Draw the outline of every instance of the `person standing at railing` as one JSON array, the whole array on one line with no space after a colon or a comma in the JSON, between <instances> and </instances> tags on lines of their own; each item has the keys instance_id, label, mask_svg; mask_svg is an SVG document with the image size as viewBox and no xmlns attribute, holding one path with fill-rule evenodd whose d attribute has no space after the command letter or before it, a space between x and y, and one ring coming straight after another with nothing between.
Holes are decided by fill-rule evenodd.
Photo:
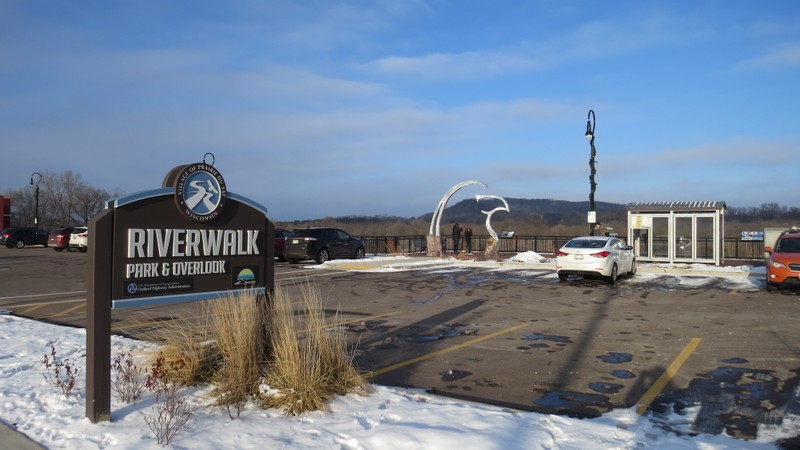
<instances>
[{"instance_id":1,"label":"person standing at railing","mask_svg":"<svg viewBox=\"0 0 800 450\"><path fill-rule=\"evenodd\" d=\"M467 227L464 232L465 246L467 254L472 254L472 244L471 240L473 232L472 231L471 227Z\"/></svg>"},{"instance_id":2,"label":"person standing at railing","mask_svg":"<svg viewBox=\"0 0 800 450\"><path fill-rule=\"evenodd\" d=\"M460 248L460 240L462 229L461 225L457 223L455 223L453 227L453 237L454 253L458 253L458 252Z\"/></svg>"}]
</instances>

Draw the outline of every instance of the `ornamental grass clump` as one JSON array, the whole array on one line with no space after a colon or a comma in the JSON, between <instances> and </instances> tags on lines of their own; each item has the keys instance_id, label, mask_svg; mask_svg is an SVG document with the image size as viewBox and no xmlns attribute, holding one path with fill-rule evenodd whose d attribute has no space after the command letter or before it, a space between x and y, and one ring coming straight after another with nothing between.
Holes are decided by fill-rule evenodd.
<instances>
[{"instance_id":1,"label":"ornamental grass clump","mask_svg":"<svg viewBox=\"0 0 800 450\"><path fill-rule=\"evenodd\" d=\"M252 291L246 291L238 295L206 303L206 315L209 321L211 337L219 354L219 363L211 379L214 387L212 394L217 405L224 406L231 418L238 417L249 399L257 396L264 360L265 348L264 329L265 303L263 297Z\"/></svg>"},{"instance_id":2,"label":"ornamental grass clump","mask_svg":"<svg viewBox=\"0 0 800 450\"><path fill-rule=\"evenodd\" d=\"M305 412L325 409L326 403L333 395L354 392L365 393L369 386L352 364L352 353L348 351L345 330L332 327L327 323L320 293L316 286L306 283L299 290L299 302L301 311L295 313L289 293L284 289L277 289L270 305L267 326L270 352L266 375L262 389L262 401L265 406L281 409L291 416Z\"/></svg>"}]
</instances>

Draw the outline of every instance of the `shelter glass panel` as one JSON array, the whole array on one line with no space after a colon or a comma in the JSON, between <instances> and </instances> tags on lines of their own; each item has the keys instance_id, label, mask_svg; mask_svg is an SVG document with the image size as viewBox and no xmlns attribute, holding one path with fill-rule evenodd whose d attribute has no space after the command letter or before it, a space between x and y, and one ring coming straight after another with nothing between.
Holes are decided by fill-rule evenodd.
<instances>
[{"instance_id":1,"label":"shelter glass panel","mask_svg":"<svg viewBox=\"0 0 800 450\"><path fill-rule=\"evenodd\" d=\"M652 217L652 258L658 258L669 259L669 245L668 241L669 231L669 217Z\"/></svg>"},{"instance_id":2,"label":"shelter glass panel","mask_svg":"<svg viewBox=\"0 0 800 450\"><path fill-rule=\"evenodd\" d=\"M696 225L697 235L696 258L701 259L714 260L715 231L714 216L698 216Z\"/></svg>"},{"instance_id":3,"label":"shelter glass panel","mask_svg":"<svg viewBox=\"0 0 800 450\"><path fill-rule=\"evenodd\" d=\"M675 259L692 259L694 237L693 228L693 217L689 216L690 217L675 217L674 250Z\"/></svg>"}]
</instances>

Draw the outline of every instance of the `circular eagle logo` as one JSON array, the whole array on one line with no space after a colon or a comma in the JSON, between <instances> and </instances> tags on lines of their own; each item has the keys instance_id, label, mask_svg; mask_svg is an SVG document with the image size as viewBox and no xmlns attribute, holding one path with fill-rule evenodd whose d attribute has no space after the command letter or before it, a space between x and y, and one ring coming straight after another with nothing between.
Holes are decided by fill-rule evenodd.
<instances>
[{"instance_id":1,"label":"circular eagle logo","mask_svg":"<svg viewBox=\"0 0 800 450\"><path fill-rule=\"evenodd\" d=\"M204 163L196 163L187 166L180 172L175 183L175 198L179 211L188 218L196 222L208 222L214 220L223 210L227 192L225 183L219 172L211 165Z\"/></svg>"}]
</instances>

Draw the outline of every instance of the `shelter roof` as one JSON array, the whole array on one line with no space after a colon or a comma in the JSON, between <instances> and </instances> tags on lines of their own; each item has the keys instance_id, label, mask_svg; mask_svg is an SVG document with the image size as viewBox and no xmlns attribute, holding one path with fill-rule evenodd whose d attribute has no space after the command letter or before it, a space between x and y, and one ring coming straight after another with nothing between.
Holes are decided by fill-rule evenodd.
<instances>
[{"instance_id":1,"label":"shelter roof","mask_svg":"<svg viewBox=\"0 0 800 450\"><path fill-rule=\"evenodd\" d=\"M632 212L666 212L670 211L693 212L725 211L727 204L723 201L677 201L673 202L635 202L627 204L627 211Z\"/></svg>"}]
</instances>

